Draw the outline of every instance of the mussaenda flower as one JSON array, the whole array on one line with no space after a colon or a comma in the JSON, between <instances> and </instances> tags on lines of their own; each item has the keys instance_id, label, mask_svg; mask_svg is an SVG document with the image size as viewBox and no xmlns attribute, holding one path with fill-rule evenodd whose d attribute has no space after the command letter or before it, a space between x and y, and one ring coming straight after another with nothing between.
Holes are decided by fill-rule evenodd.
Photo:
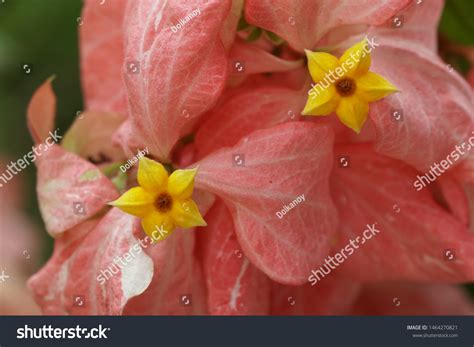
<instances>
[{"instance_id":1,"label":"mussaenda flower","mask_svg":"<svg viewBox=\"0 0 474 347\"><path fill-rule=\"evenodd\" d=\"M472 309L461 289L453 284L472 282L474 238L469 231L472 172L470 164L444 175L436 194L428 188L418 192L412 188L413 179L450 153L472 130L472 89L456 73L448 71L436 51L436 29L444 2L433 0L420 6L409 0L380 0L355 6L346 2L301 0L296 4L285 0L211 0L169 1L163 8L160 1L113 1L100 5L96 0L86 0L82 16L87 24L80 27L81 65L86 108L61 143L38 160L38 199L48 232L55 238L55 250L49 262L27 283L45 314L135 315L232 314L393 314L460 313L462 308ZM300 67L306 49L334 48L337 57L363 37L376 37L381 46L372 52L369 66L402 91L371 105L364 136L356 136L329 117L301 121L300 113L307 99L307 70ZM135 170L128 171L124 180L108 170L146 146L154 160L181 168L198 168L193 196L209 227L198 232L177 230L164 241L142 249L144 217L136 217L105 205L135 185ZM314 287L307 284L309 275L331 255L339 251L369 221L377 221L383 232ZM35 141L40 142L53 125L54 94L41 86L31 102L27 120ZM97 278L105 268L135 247L140 252L129 265L102 285ZM199 6L202 13L174 35L169 26ZM248 42L246 34L238 29L238 19L243 19L257 31L265 31L259 42ZM306 200L280 220L274 213L303 193ZM72 287L92 304L77 308L71 299ZM389 29L389 21L397 14L405 17L403 28ZM445 261L444 249L456 249L456 261ZM351 157L349 171L337 165L340 157ZM182 306L182 293L193 295L191 307ZM284 40L284 44L267 42L269 31ZM392 110L404 111L403 122L393 121ZM130 62L139 62L139 74L124 68ZM85 206L84 214L75 213L77 201ZM395 296L404 303L399 307L392 305ZM172 173L163 187L169 193Z\"/></svg>"},{"instance_id":2,"label":"mussaenda flower","mask_svg":"<svg viewBox=\"0 0 474 347\"><path fill-rule=\"evenodd\" d=\"M312 78L316 84L308 93L309 95L306 105L302 113L304 115L325 116L335 112L342 123L359 133L367 119L369 111L369 103L379 100L399 90L379 74L369 71L371 60L369 47L366 38L345 51L340 59L328 53L305 50L308 61L308 68ZM335 71L338 78L332 78Z\"/></svg>"},{"instance_id":3,"label":"mussaenda flower","mask_svg":"<svg viewBox=\"0 0 474 347\"><path fill-rule=\"evenodd\" d=\"M200 213L198 207L191 198L194 188L194 178L198 169L184 170L176 170L170 176L163 165L146 157L142 157L139 162L138 179L139 186L132 188L126 192L118 199L109 204L116 207L129 214L142 218L142 226L146 234L155 241L160 241L168 237L176 227L188 228L207 225Z\"/></svg>"}]
</instances>

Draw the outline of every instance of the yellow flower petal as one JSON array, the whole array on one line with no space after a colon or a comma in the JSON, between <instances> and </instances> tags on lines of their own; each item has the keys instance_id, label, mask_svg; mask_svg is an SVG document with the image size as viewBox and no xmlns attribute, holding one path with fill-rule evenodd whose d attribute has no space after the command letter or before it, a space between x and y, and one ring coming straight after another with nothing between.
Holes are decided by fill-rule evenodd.
<instances>
[{"instance_id":1,"label":"yellow flower petal","mask_svg":"<svg viewBox=\"0 0 474 347\"><path fill-rule=\"evenodd\" d=\"M353 46L346 50L339 60L340 66L346 71L345 75L352 77L358 77L366 74L369 70L371 64L371 60L369 48L366 38L362 40Z\"/></svg>"},{"instance_id":2,"label":"yellow flower petal","mask_svg":"<svg viewBox=\"0 0 474 347\"><path fill-rule=\"evenodd\" d=\"M137 177L139 185L149 191L155 192L164 190L167 186L168 178L168 173L162 164L148 158L142 157L139 162L138 177Z\"/></svg>"},{"instance_id":3,"label":"yellow flower petal","mask_svg":"<svg viewBox=\"0 0 474 347\"><path fill-rule=\"evenodd\" d=\"M372 102L381 99L390 94L399 91L395 86L378 74L371 72L367 73L356 80L357 87L357 91L358 95L368 102Z\"/></svg>"},{"instance_id":4,"label":"yellow flower petal","mask_svg":"<svg viewBox=\"0 0 474 347\"><path fill-rule=\"evenodd\" d=\"M334 56L328 53L320 52L314 52L307 50L305 50L306 55L308 60L308 68L314 82L318 82L322 81L330 70L334 71L339 65L338 59ZM333 74L334 80L336 80L338 76Z\"/></svg>"},{"instance_id":5,"label":"yellow flower petal","mask_svg":"<svg viewBox=\"0 0 474 347\"><path fill-rule=\"evenodd\" d=\"M146 190L140 187L134 187L126 192L118 199L108 204L116 207L129 214L139 217L143 217L150 213L153 209L153 205L154 199L153 195L149 194Z\"/></svg>"},{"instance_id":6,"label":"yellow flower petal","mask_svg":"<svg viewBox=\"0 0 474 347\"><path fill-rule=\"evenodd\" d=\"M189 228L197 226L207 226L207 224L201 215L197 206L193 200L189 199L183 201L175 202L172 209L169 214L173 220L176 225L183 228Z\"/></svg>"},{"instance_id":7,"label":"yellow flower petal","mask_svg":"<svg viewBox=\"0 0 474 347\"><path fill-rule=\"evenodd\" d=\"M197 168L186 170L177 170L172 173L169 178L168 183L168 192L173 198L182 200L190 198L192 195L194 187L194 179L197 172Z\"/></svg>"},{"instance_id":8,"label":"yellow flower petal","mask_svg":"<svg viewBox=\"0 0 474 347\"><path fill-rule=\"evenodd\" d=\"M342 98L336 110L338 116L342 123L354 130L355 132L359 133L368 117L369 105L365 100L361 99L356 95Z\"/></svg>"},{"instance_id":9,"label":"yellow flower petal","mask_svg":"<svg viewBox=\"0 0 474 347\"><path fill-rule=\"evenodd\" d=\"M340 99L340 97L337 93L334 85L330 85L329 87L324 89L318 88L319 94L314 93L309 95L306 105L302 113L304 115L310 115L321 116L328 115L335 111Z\"/></svg>"},{"instance_id":10,"label":"yellow flower petal","mask_svg":"<svg viewBox=\"0 0 474 347\"><path fill-rule=\"evenodd\" d=\"M170 236L176 227L172 220L168 214L162 214L156 211L154 211L142 219L141 223L144 230L147 235L155 242L163 240Z\"/></svg>"}]
</instances>

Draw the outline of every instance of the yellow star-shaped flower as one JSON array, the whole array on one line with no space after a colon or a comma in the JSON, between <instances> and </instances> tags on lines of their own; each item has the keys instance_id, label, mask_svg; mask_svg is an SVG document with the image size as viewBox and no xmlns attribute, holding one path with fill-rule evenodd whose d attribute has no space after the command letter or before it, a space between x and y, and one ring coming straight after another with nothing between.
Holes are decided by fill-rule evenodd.
<instances>
[{"instance_id":1,"label":"yellow star-shaped flower","mask_svg":"<svg viewBox=\"0 0 474 347\"><path fill-rule=\"evenodd\" d=\"M381 99L394 92L399 91L396 87L379 75L369 71L371 60L370 51L366 38L347 50L340 59L328 53L306 51L308 62L308 68L314 82L312 89L308 92L309 96L302 115L325 116L335 111L342 123L359 133L368 117L369 103Z\"/></svg>"},{"instance_id":2,"label":"yellow star-shaped flower","mask_svg":"<svg viewBox=\"0 0 474 347\"><path fill-rule=\"evenodd\" d=\"M162 164L144 157L139 160L138 179L139 186L131 189L126 192L118 199L109 204L116 207L129 214L142 218L142 226L146 234L154 241L161 241L171 234L176 227L188 228L207 225L200 213L198 207L191 198L194 188L194 178L198 169L184 170L176 170L170 176Z\"/></svg>"}]
</instances>

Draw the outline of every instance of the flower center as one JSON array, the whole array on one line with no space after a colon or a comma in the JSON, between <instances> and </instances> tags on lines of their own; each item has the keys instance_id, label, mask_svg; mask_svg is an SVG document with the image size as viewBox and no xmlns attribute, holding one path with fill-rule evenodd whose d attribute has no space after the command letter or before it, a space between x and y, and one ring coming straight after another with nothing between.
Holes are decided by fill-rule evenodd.
<instances>
[{"instance_id":1,"label":"flower center","mask_svg":"<svg viewBox=\"0 0 474 347\"><path fill-rule=\"evenodd\" d=\"M354 94L356 87L355 81L353 79L349 78L343 78L335 83L336 89L338 93L342 96L349 96L353 94Z\"/></svg>"},{"instance_id":2,"label":"flower center","mask_svg":"<svg viewBox=\"0 0 474 347\"><path fill-rule=\"evenodd\" d=\"M156 198L155 202L155 206L159 211L163 213L168 211L172 209L173 200L171 196L167 193L162 193Z\"/></svg>"}]
</instances>

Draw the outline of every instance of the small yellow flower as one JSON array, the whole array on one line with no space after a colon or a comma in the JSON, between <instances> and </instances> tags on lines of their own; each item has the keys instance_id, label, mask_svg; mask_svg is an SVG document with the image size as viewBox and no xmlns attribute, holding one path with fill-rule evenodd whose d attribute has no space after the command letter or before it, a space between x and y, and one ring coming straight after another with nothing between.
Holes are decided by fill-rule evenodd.
<instances>
[{"instance_id":1,"label":"small yellow flower","mask_svg":"<svg viewBox=\"0 0 474 347\"><path fill-rule=\"evenodd\" d=\"M312 89L308 92L309 96L302 115L325 116L335 111L342 123L359 133L368 117L369 103L381 99L394 92L399 91L396 87L379 75L369 71L371 60L369 47L366 38L350 48L338 59L333 55L322 52L313 52L306 50L308 61L308 68L314 82Z\"/></svg>"},{"instance_id":2,"label":"small yellow flower","mask_svg":"<svg viewBox=\"0 0 474 347\"><path fill-rule=\"evenodd\" d=\"M145 157L141 157L139 164L138 173L138 180L139 186L131 189L126 192L118 199L109 204L116 207L129 214L142 218L142 226L146 234L154 241L163 240L172 233L176 227L188 228L207 225L200 213L196 204L191 198L194 188L194 178L198 169L184 170L176 170L170 176L163 165Z\"/></svg>"}]
</instances>

